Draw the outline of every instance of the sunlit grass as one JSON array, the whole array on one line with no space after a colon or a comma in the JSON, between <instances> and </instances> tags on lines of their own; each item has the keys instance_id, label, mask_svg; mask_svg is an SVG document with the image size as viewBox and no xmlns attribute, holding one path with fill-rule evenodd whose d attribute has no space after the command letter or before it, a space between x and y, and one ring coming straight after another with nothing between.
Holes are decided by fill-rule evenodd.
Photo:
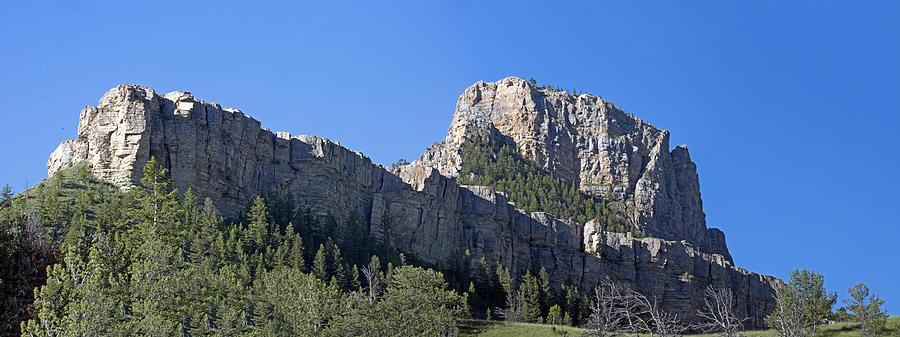
<instances>
[{"instance_id":1,"label":"sunlit grass","mask_svg":"<svg viewBox=\"0 0 900 337\"><path fill-rule=\"evenodd\" d=\"M578 328L526 323L509 323L498 321L472 320L466 320L459 323L461 336L495 337L506 336L539 337L548 336L580 336L583 330Z\"/></svg>"},{"instance_id":2,"label":"sunlit grass","mask_svg":"<svg viewBox=\"0 0 900 337\"><path fill-rule=\"evenodd\" d=\"M504 336L543 337L568 336L580 336L583 330L577 328L525 323L508 323L496 321L466 320L459 323L461 336L497 337ZM819 327L818 332L813 336L818 337L856 337L860 335L855 331L859 323L846 322L823 326ZM886 337L900 337L900 316L888 318L887 330L881 334ZM778 337L778 333L773 330L744 331L745 337ZM717 335L687 335L691 337L712 337Z\"/></svg>"}]
</instances>

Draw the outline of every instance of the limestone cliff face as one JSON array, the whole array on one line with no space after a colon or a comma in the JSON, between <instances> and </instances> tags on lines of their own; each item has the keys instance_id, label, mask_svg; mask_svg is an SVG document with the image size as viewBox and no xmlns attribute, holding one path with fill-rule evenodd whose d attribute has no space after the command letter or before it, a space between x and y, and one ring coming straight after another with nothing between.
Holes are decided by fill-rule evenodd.
<instances>
[{"instance_id":1,"label":"limestone cliff face","mask_svg":"<svg viewBox=\"0 0 900 337\"><path fill-rule=\"evenodd\" d=\"M256 195L288 192L302 205L321 215L331 214L341 219L355 213L371 224L389 223L386 234L378 224L369 227L376 236L388 234L393 247L432 262L444 261L468 249L473 259L502 264L519 275L535 261L546 267L556 285L570 281L588 290L604 275L629 284L686 318L695 314L707 284L734 288L742 313L748 315L751 326L760 327L762 317L772 310L776 279L734 267L719 230L705 228L695 167L684 147L668 152L668 133L627 115L596 96L568 96L562 93L536 89L520 79L510 78L494 83L478 83L463 94L447 138L413 164L391 170L372 163L370 159L325 138L273 133L240 111L197 100L186 91L160 95L149 88L124 84L107 92L96 107L86 107L81 113L78 138L61 144L48 161L49 174L86 160L94 174L126 190L138 182L143 164L153 155L169 169L177 189L192 188L199 197L210 197L225 216L236 218ZM530 213L515 208L502 194L484 186L461 186L454 177L458 169L458 148L470 128L490 126L514 141L520 153L561 176L591 188L613 188L628 205L633 220L655 238L634 239L628 235L604 232L598 223L579 224L542 213Z\"/></svg>"},{"instance_id":2,"label":"limestone cliff face","mask_svg":"<svg viewBox=\"0 0 900 337\"><path fill-rule=\"evenodd\" d=\"M273 133L260 127L260 123L240 111L196 100L188 92L176 92L160 95L149 88L121 84L105 94L97 107L89 106L81 112L78 139L64 142L51 156L48 165L50 174L84 160L88 161L94 174L125 189L139 182L143 165L153 156L169 169L176 187L182 190L190 187L199 195L212 197L225 216L236 218L256 195L267 195L276 191L290 191L298 194L302 200L315 205L319 213L348 214L352 211L368 212L367 204L371 203L374 166L368 158L344 148L328 139L312 136L292 136L285 132ZM344 209L343 205L357 207Z\"/></svg>"},{"instance_id":3,"label":"limestone cliff face","mask_svg":"<svg viewBox=\"0 0 900 337\"><path fill-rule=\"evenodd\" d=\"M486 128L494 128L501 139L515 146L519 154L558 176L578 183L584 191L613 196L624 204L626 213L631 222L651 236L673 240L685 240L698 246L704 252L721 254L731 261L722 233L716 229L707 229L703 211L696 166L691 160L687 148L682 145L669 152L669 133L617 108L610 102L589 94L571 95L566 92L536 87L521 78L509 77L493 83L479 82L469 88L460 96L451 126L444 141L427 150L417 163L438 168L443 174L455 177L461 167L460 147L470 133Z\"/></svg>"}]
</instances>

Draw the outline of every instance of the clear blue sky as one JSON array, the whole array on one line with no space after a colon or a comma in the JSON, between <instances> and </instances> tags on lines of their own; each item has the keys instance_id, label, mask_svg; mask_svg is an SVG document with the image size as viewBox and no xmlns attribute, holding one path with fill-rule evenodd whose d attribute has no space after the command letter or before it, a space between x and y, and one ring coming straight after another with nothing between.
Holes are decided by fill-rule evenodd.
<instances>
[{"instance_id":1,"label":"clear blue sky","mask_svg":"<svg viewBox=\"0 0 900 337\"><path fill-rule=\"evenodd\" d=\"M189 2L5 1L0 7L0 115L0 181L19 190L46 177L45 160L59 142L76 137L78 113L85 105L95 105L105 91L123 82L152 86L160 92L189 89L198 98L241 109L272 129L329 137L382 163L418 157L428 145L444 137L459 93L477 80L494 81L512 74L596 94L672 133L672 145L687 143L698 166L708 223L723 229L737 264L750 270L785 277L795 268L810 268L825 274L826 286L846 297L846 289L862 280L885 299L891 314L900 314L900 228L900 158L900 7L896 1L807 2L663 1L651 5L632 1L548 2L421 1L361 2L318 1L314 6L288 2L251 7L250 2Z\"/></svg>"}]
</instances>

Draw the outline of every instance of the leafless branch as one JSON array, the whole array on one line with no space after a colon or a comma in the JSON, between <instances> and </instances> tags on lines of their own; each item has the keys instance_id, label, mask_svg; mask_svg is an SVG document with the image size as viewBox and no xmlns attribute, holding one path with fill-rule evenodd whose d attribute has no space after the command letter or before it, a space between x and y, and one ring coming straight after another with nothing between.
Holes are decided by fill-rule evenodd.
<instances>
[{"instance_id":1,"label":"leafless branch","mask_svg":"<svg viewBox=\"0 0 900 337\"><path fill-rule=\"evenodd\" d=\"M616 336L627 333L637 336L641 333L647 333L662 337L679 336L686 330L677 315L662 310L656 301L651 301L645 296L605 277L595 289L591 314L585 336L603 337Z\"/></svg>"},{"instance_id":2,"label":"leafless branch","mask_svg":"<svg viewBox=\"0 0 900 337\"><path fill-rule=\"evenodd\" d=\"M587 329L584 335L594 337L606 337L615 336L625 327L629 315L624 305L625 293L626 289L608 278L604 278L594 290L594 296L591 306L591 313L587 325Z\"/></svg>"},{"instance_id":3,"label":"leafless branch","mask_svg":"<svg viewBox=\"0 0 900 337\"><path fill-rule=\"evenodd\" d=\"M720 333L721 336L728 337L734 337L743 336L740 332L744 327L744 319L739 318L734 312L734 298L731 289L725 288L716 289L711 285L706 288L703 307L696 312L700 320L694 324L693 328L708 333Z\"/></svg>"},{"instance_id":4,"label":"leafless branch","mask_svg":"<svg viewBox=\"0 0 900 337\"><path fill-rule=\"evenodd\" d=\"M507 321L516 322L522 322L521 313L523 301L522 294L518 291L512 291L507 294L506 303L506 307L497 311L500 317Z\"/></svg>"},{"instance_id":5,"label":"leafless branch","mask_svg":"<svg viewBox=\"0 0 900 337\"><path fill-rule=\"evenodd\" d=\"M373 261L368 265L363 267L361 270L366 280L369 291L368 301L371 303L375 303L377 300L379 295L378 292L380 281L378 275L378 267Z\"/></svg>"},{"instance_id":6,"label":"leafless branch","mask_svg":"<svg viewBox=\"0 0 900 337\"><path fill-rule=\"evenodd\" d=\"M630 290L630 296L634 304L636 315L641 321L644 330L651 335L658 335L661 337L675 337L680 336L685 332L686 328L681 322L677 314L671 313L663 310L656 299L652 301L642 294L634 290ZM640 318L646 316L646 319Z\"/></svg>"}]
</instances>

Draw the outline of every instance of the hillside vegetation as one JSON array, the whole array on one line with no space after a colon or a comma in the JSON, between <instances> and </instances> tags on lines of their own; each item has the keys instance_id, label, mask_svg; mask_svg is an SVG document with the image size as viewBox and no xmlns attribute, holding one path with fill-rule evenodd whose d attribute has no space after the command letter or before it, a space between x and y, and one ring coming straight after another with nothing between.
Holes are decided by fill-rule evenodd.
<instances>
[{"instance_id":1,"label":"hillside vegetation","mask_svg":"<svg viewBox=\"0 0 900 337\"><path fill-rule=\"evenodd\" d=\"M598 219L603 223L604 230L614 232L632 232L638 237L644 236L625 217L614 208L607 207L606 201L583 193L576 184L557 177L518 155L512 146L499 143L486 136L472 136L462 143L461 154L462 166L459 176L461 184L490 186L505 193L517 208L533 212L546 212L563 219L572 219L581 224L591 220Z\"/></svg>"},{"instance_id":2,"label":"hillside vegetation","mask_svg":"<svg viewBox=\"0 0 900 337\"><path fill-rule=\"evenodd\" d=\"M543 324L509 323L493 321L467 320L460 322L460 336L479 337L519 336L538 337L580 336L584 331L576 328L555 326ZM813 337L857 337L861 335L856 331L860 323L846 322L822 326ZM887 330L883 332L883 336L900 336L900 315L888 318ZM772 330L743 331L744 337L779 337L778 333ZM697 334L695 335L685 335L685 337L716 337L716 334ZM642 333L641 336L649 336Z\"/></svg>"},{"instance_id":3,"label":"hillside vegetation","mask_svg":"<svg viewBox=\"0 0 900 337\"><path fill-rule=\"evenodd\" d=\"M141 184L124 193L92 178L83 165L57 173L54 177L14 198L5 193L0 203L0 289L3 293L3 335L52 336L74 335L133 336L209 336L340 336L447 335L456 332L455 319L468 316L467 296L449 289L442 272L408 265L404 256L385 250L362 229L360 220L339 224L330 217L314 220L308 212L294 207L289 197L268 205L258 196L241 222L223 220L209 198L201 204L190 190L180 193L172 188L167 172L152 160L145 166Z\"/></svg>"},{"instance_id":4,"label":"hillside vegetation","mask_svg":"<svg viewBox=\"0 0 900 337\"><path fill-rule=\"evenodd\" d=\"M364 221L353 217L340 224L331 216L313 216L310 210L298 207L289 195L273 195L268 202L258 196L238 220L224 220L209 198L200 203L190 190L181 193L173 188L166 170L149 161L140 184L125 192L94 178L83 164L58 172L53 177L14 197L7 188L0 193L0 282L2 335L55 336L59 335L164 336L174 335L253 336L284 335L350 336L575 336L588 331L644 331L658 333L669 324L684 326L686 322L657 320L668 315L643 295L610 280L597 289L581 289L567 282L555 289L545 268L537 264L520 275L511 275L509 269L484 261L472 261L467 251L436 265L426 265L414 256L406 256L391 248L386 237L374 237ZM900 318L890 318L883 330L883 302L861 283L849 291L853 299L835 313L836 294L825 290L822 274L798 269L780 289L776 302L782 311L768 316L769 326L779 326L779 319L793 319L803 332L818 331L814 336L858 336L855 322L816 327L825 318L868 320L870 336L900 336ZM618 216L600 201L573 191L566 182L544 173L515 155L509 147L474 142L491 148L469 148L472 162L465 173L477 183L494 183L534 202L531 207L565 207L562 211L614 221ZM751 331L744 336L777 336L776 331ZM552 191L541 194L518 186ZM715 302L731 309L729 291L726 302ZM622 318L643 324L622 325ZM472 316L506 321L471 320ZM709 296L728 289L709 289ZM572 197L551 203L550 197Z\"/></svg>"}]
</instances>

